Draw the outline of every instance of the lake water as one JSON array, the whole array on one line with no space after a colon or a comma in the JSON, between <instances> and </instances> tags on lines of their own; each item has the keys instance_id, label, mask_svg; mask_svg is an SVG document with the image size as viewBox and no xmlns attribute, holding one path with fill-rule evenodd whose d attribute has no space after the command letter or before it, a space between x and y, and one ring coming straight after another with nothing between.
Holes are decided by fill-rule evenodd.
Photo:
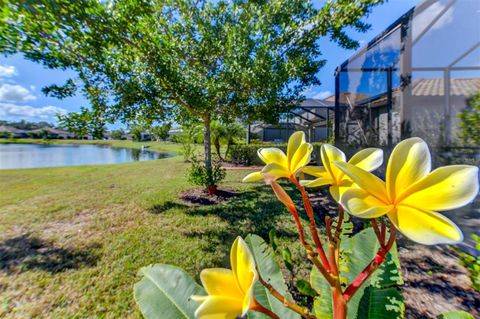
<instances>
[{"instance_id":1,"label":"lake water","mask_svg":"<svg viewBox=\"0 0 480 319\"><path fill-rule=\"evenodd\" d=\"M0 144L0 169L14 169L67 166L106 164L124 163L128 162L152 160L170 157L174 154L166 152L162 153L145 150L141 150L122 148L116 148L108 146L98 145L63 145L19 144Z\"/></svg>"}]
</instances>

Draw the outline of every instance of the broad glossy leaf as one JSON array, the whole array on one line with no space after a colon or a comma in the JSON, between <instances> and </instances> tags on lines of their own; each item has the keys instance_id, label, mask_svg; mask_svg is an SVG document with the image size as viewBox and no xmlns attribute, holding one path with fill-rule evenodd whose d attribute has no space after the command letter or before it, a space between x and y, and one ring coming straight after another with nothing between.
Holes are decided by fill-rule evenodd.
<instances>
[{"instance_id":1,"label":"broad glossy leaf","mask_svg":"<svg viewBox=\"0 0 480 319\"><path fill-rule=\"evenodd\" d=\"M139 272L143 277L134 287L134 297L143 315L146 319L183 318L194 318L194 313L198 306L198 304L189 298L193 295L206 295L204 289L200 286L186 273L182 269L169 265L159 264L141 268Z\"/></svg>"},{"instance_id":2,"label":"broad glossy leaf","mask_svg":"<svg viewBox=\"0 0 480 319\"><path fill-rule=\"evenodd\" d=\"M474 316L464 311L451 311L440 315L436 318L441 319L475 319Z\"/></svg>"},{"instance_id":3,"label":"broad glossy leaf","mask_svg":"<svg viewBox=\"0 0 480 319\"><path fill-rule=\"evenodd\" d=\"M274 288L287 298L292 298L284 281L284 279L279 266L275 259L272 249L268 246L262 238L256 235L250 235L246 236L245 241L249 247L253 255L259 272L263 279L270 283ZM254 290L255 298L265 307L271 310L283 319L294 319L301 318L296 313L287 308L278 300L267 291L258 281L255 285ZM269 318L261 313L250 311L248 315L249 318Z\"/></svg>"},{"instance_id":4,"label":"broad glossy leaf","mask_svg":"<svg viewBox=\"0 0 480 319\"><path fill-rule=\"evenodd\" d=\"M383 289L370 286L365 289L361 298L357 315L357 319L400 319L404 317L404 311L405 309L402 296L396 288L385 288Z\"/></svg>"},{"instance_id":5,"label":"broad glossy leaf","mask_svg":"<svg viewBox=\"0 0 480 319\"><path fill-rule=\"evenodd\" d=\"M378 241L372 228L368 228L351 237L342 236L341 249L342 253L341 257L340 266L342 281L345 286L349 284L368 264L374 257L379 247ZM399 269L400 269L396 245L394 245L388 255L386 260L382 265L367 281L357 292L348 303L348 319L356 319L359 307L365 288L371 285L377 288L385 288L402 284L403 282ZM315 299L314 306L315 313L318 317L325 318L331 318L332 306L330 287L318 270L312 269L310 281L312 286L320 296Z\"/></svg>"}]
</instances>

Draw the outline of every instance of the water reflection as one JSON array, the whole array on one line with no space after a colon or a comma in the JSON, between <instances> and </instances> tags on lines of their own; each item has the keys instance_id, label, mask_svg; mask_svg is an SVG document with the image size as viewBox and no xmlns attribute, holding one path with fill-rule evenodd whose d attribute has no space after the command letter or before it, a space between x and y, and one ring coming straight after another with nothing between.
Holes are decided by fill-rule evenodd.
<instances>
[{"instance_id":1,"label":"water reflection","mask_svg":"<svg viewBox=\"0 0 480 319\"><path fill-rule=\"evenodd\" d=\"M114 148L109 146L99 145L48 145L26 144L0 144L0 169L36 168L41 167L69 166L120 163L138 161L154 160L172 156L173 154L165 152L162 153L145 150L121 148Z\"/></svg>"}]
</instances>

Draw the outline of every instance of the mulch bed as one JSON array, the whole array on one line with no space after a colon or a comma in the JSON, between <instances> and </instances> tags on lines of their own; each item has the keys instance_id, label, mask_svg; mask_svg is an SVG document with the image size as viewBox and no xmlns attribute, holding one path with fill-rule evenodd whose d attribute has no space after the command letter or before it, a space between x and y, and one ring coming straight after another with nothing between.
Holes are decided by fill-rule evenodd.
<instances>
[{"instance_id":1,"label":"mulch bed","mask_svg":"<svg viewBox=\"0 0 480 319\"><path fill-rule=\"evenodd\" d=\"M183 202L189 205L202 206L206 206L217 205L222 204L227 202L233 198L239 195L239 193L232 189L227 189L223 188L218 190L216 195L209 195L204 188L195 188L188 190L184 191L179 194L179 199Z\"/></svg>"},{"instance_id":2,"label":"mulch bed","mask_svg":"<svg viewBox=\"0 0 480 319\"><path fill-rule=\"evenodd\" d=\"M480 319L480 293L470 287L471 283L468 270L460 264L455 250L449 246L427 246L415 244L401 239L399 243L399 254L403 277L405 283L401 288L406 303L406 318L435 318L443 312L455 310L463 310Z\"/></svg>"}]
</instances>

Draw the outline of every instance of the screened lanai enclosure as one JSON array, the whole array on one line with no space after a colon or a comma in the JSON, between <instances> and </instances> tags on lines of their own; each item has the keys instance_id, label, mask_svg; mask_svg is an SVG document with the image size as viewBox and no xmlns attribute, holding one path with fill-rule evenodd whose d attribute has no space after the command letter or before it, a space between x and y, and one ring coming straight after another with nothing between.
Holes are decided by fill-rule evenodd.
<instances>
[{"instance_id":1,"label":"screened lanai enclosure","mask_svg":"<svg viewBox=\"0 0 480 319\"><path fill-rule=\"evenodd\" d=\"M402 139L413 136L422 137L430 146L447 147L462 146L459 136L459 112L472 108L469 104L472 96L480 92L480 0L424 0L402 16L381 34L336 69L335 136L337 144L390 146Z\"/></svg>"},{"instance_id":2,"label":"screened lanai enclosure","mask_svg":"<svg viewBox=\"0 0 480 319\"><path fill-rule=\"evenodd\" d=\"M465 142L460 138L462 129L459 113L463 111L472 112L472 97L480 92L480 0L424 0L402 16L381 34L337 68L335 78L335 143L350 155L361 147L366 146L382 147L387 155L395 144L403 139L414 136L422 137L429 145L432 155L433 166L456 164L480 165L480 145ZM447 215L464 230L466 244L464 248L475 254L480 253L472 247L474 243L469 236L474 233L480 235L479 219L480 207L480 196L472 203Z\"/></svg>"}]
</instances>

